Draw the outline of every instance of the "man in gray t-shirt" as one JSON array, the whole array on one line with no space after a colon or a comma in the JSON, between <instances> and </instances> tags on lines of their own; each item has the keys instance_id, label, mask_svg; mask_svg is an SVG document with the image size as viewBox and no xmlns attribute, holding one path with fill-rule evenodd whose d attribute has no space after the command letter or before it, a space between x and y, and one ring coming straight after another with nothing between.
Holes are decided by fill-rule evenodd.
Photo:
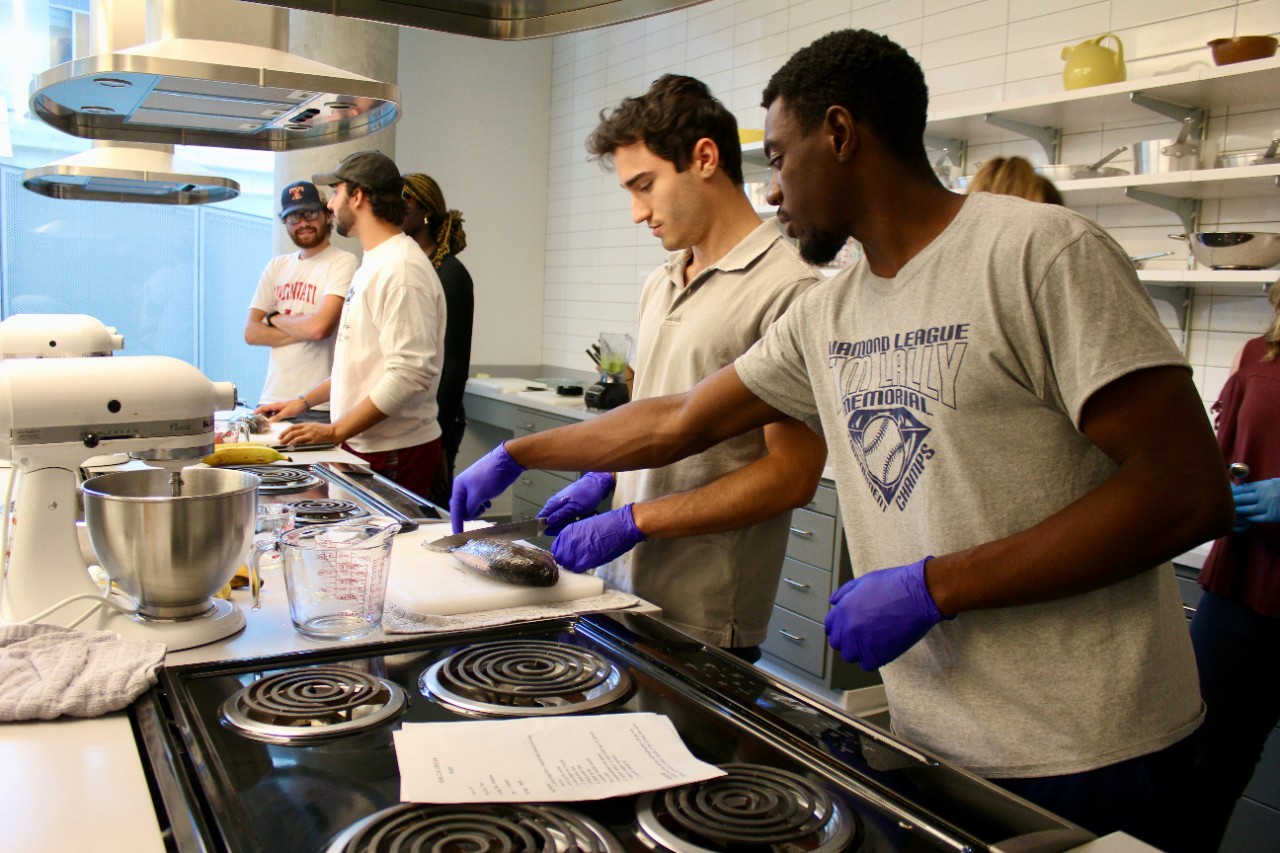
<instances>
[{"instance_id":1,"label":"man in gray t-shirt","mask_svg":"<svg viewBox=\"0 0 1280 853\"><path fill-rule=\"evenodd\" d=\"M864 262L801 297L750 351L685 394L635 403L590 422L507 442L504 459L478 462L455 485L454 504L472 505L503 489L524 468L651 467L700 450L744 430L791 416L825 433L839 492L855 577L832 596L826 627L830 643L846 659L883 672L894 731L1100 834L1124 830L1164 849L1179 850L1180 790L1190 769L1189 736L1203 716L1185 624L1167 560L1230 529L1234 512L1221 456L1188 368L1159 322L1123 251L1093 223L1062 208L987 195L957 196L938 184L921 143L928 97L920 67L900 46L868 30L830 33L793 55L765 88L765 148L773 168L770 197L806 260L821 264L852 236L863 244Z\"/></svg>"}]
</instances>

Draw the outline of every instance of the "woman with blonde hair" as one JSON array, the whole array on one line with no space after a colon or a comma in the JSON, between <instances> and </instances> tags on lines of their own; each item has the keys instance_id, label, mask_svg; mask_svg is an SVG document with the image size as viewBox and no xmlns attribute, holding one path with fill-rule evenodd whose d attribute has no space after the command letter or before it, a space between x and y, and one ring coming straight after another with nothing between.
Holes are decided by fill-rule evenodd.
<instances>
[{"instance_id":1,"label":"woman with blonde hair","mask_svg":"<svg viewBox=\"0 0 1280 853\"><path fill-rule=\"evenodd\" d=\"M1063 199L1053 182L1036 172L1030 162L1019 156L1004 157L1000 156L982 162L970 182L967 193L988 192L1018 197L1032 201L1063 205Z\"/></svg>"},{"instance_id":2,"label":"woman with blonde hair","mask_svg":"<svg viewBox=\"0 0 1280 853\"><path fill-rule=\"evenodd\" d=\"M443 439L442 469L434 479L429 500L447 507L451 491L456 458L466 425L463 396L469 371L474 305L473 283L470 274L456 257L467 245L462 213L447 207L442 191L434 179L422 173L403 174L403 195L407 208L401 229L419 244L437 272L445 295L447 315L442 374L437 392L438 417Z\"/></svg>"}]
</instances>

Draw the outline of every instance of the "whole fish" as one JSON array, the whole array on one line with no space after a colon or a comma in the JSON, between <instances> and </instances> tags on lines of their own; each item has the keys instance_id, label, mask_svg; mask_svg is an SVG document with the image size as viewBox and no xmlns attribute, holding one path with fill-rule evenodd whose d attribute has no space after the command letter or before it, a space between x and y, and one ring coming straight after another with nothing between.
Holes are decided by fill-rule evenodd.
<instances>
[{"instance_id":1,"label":"whole fish","mask_svg":"<svg viewBox=\"0 0 1280 853\"><path fill-rule=\"evenodd\" d=\"M523 586L545 587L555 585L558 580L559 567L548 551L513 541L477 538L449 550L461 564L478 573L502 581Z\"/></svg>"}]
</instances>

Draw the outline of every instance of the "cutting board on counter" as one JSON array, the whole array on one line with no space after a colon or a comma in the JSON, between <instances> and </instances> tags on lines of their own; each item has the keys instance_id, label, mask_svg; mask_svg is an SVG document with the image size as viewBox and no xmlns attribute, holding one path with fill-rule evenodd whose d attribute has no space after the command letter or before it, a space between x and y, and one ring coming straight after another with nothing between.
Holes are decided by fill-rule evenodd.
<instances>
[{"instance_id":1,"label":"cutting board on counter","mask_svg":"<svg viewBox=\"0 0 1280 853\"><path fill-rule=\"evenodd\" d=\"M515 585L485 577L461 565L452 554L428 550L421 544L451 534L450 524L423 524L414 535L401 534L393 547L392 563L388 581L387 600L413 612L432 615L448 615L527 605L552 603L594 596L603 593L604 581L591 575L582 575L562 570L555 586L538 588Z\"/></svg>"}]
</instances>

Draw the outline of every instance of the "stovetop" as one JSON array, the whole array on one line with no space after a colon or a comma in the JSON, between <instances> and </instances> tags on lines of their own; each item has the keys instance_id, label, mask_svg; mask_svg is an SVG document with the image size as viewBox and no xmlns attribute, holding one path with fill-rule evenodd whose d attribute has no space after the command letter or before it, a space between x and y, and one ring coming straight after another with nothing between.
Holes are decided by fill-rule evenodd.
<instances>
[{"instance_id":1,"label":"stovetop","mask_svg":"<svg viewBox=\"0 0 1280 853\"><path fill-rule=\"evenodd\" d=\"M1092 838L1086 832L905 744L873 726L819 705L764 673L641 614L599 614L477 631L239 661L165 667L158 686L134 704L132 715L157 796L158 810L179 851L484 851L716 851L740 853L857 850L1065 850ZM648 711L668 716L693 755L725 769L728 776L663 792L587 802L461 806L401 804L393 731L406 724L568 713L606 714Z\"/></svg>"},{"instance_id":2,"label":"stovetop","mask_svg":"<svg viewBox=\"0 0 1280 853\"><path fill-rule=\"evenodd\" d=\"M390 516L400 522L402 532L413 530L421 523L447 517L447 512L373 471L367 465L336 462L321 462L313 464L277 464L258 466L242 466L242 470L251 471L261 478L258 496L260 502L290 504L296 509L296 523L307 524L345 521L372 515Z\"/></svg>"}]
</instances>

